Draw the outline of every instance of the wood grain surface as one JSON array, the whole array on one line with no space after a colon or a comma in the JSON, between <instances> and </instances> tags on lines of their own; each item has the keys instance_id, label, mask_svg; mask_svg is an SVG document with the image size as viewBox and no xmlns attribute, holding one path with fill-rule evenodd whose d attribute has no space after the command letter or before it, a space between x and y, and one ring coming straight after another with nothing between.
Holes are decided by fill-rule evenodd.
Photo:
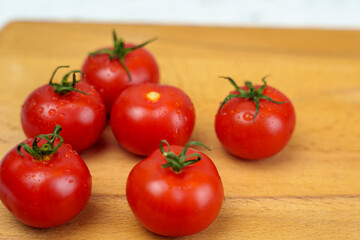
<instances>
[{"instance_id":1,"label":"wood grain surface","mask_svg":"<svg viewBox=\"0 0 360 240\"><path fill-rule=\"evenodd\" d=\"M36 88L48 82L50 75L56 66L67 64L78 70L89 52L112 44L111 31L114 29L129 42L139 43L157 36L157 41L147 46L158 61L161 73L161 83L182 88L193 100L197 114L196 125L191 140L198 140L215 148L207 153L214 161L222 178L226 197L221 211L216 221L203 232L182 239L360 239L360 31L350 31L230 28L102 24L15 22L5 27L0 34L0 152L2 156L9 150L25 138L20 124L20 108L27 95ZM25 226L16 220L2 204L0 207L0 239L154 239L163 238L146 231L136 220L127 204L125 190L127 176L132 167L142 159L126 152L116 142L108 126L98 144L81 154L90 169L93 179L93 193L88 204L79 216L63 226L42 230ZM295 107L297 118L294 134L285 149L274 157L258 161L246 161L235 158L225 151L216 137L214 129L214 118L220 102L232 88L229 83L217 77L221 75L232 76L239 84L248 79L259 84L261 77L271 74L268 83L286 94L292 101Z\"/></svg>"}]
</instances>

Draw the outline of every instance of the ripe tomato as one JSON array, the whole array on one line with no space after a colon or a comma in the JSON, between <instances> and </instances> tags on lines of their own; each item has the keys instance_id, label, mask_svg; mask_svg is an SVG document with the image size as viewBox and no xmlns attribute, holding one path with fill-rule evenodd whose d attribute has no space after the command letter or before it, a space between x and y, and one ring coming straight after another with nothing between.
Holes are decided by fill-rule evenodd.
<instances>
[{"instance_id":1,"label":"ripe tomato","mask_svg":"<svg viewBox=\"0 0 360 240\"><path fill-rule=\"evenodd\" d=\"M126 191L127 200L134 214L141 224L147 229L157 234L168 236L183 236L197 233L208 227L216 218L221 208L224 198L224 194L222 182L217 170L211 159L204 154L194 149L188 147L195 144L205 146L198 142L191 142L183 147L175 145L170 146L166 141L161 141L159 149L155 151L144 160L138 163L132 170L129 175L127 180ZM167 144L167 153L162 146L163 142Z\"/></svg>"},{"instance_id":2,"label":"ripe tomato","mask_svg":"<svg viewBox=\"0 0 360 240\"><path fill-rule=\"evenodd\" d=\"M194 127L195 121L195 111L192 103L189 97L181 90L175 87L150 83L145 83L132 86L124 90L119 96L115 102L111 112L110 124L115 137L122 147L131 152L138 155L148 155L155 150L162 139L167 139L172 144L182 145L186 143L190 137Z\"/></svg>"},{"instance_id":3,"label":"ripe tomato","mask_svg":"<svg viewBox=\"0 0 360 240\"><path fill-rule=\"evenodd\" d=\"M62 138L58 135L61 129L58 125L52 134L40 135L33 139L27 139L16 148L11 149L4 157L0 164L0 198L2 202L15 217L24 223L31 226L41 228L47 228L57 226L65 223L79 214L86 204L91 194L92 181L90 173L85 163L73 149L69 144L63 144Z\"/></svg>"},{"instance_id":4,"label":"ripe tomato","mask_svg":"<svg viewBox=\"0 0 360 240\"><path fill-rule=\"evenodd\" d=\"M116 99L120 92L130 85L147 82L159 83L159 71L157 63L151 54L146 50L141 48L153 40L151 40L137 46L133 44L124 43L122 39L117 38L114 31L114 47L110 48L102 49L90 54L85 61L81 70L85 73L84 81L94 86L98 90L105 102L108 112L110 112L113 103Z\"/></svg>"},{"instance_id":5,"label":"ripe tomato","mask_svg":"<svg viewBox=\"0 0 360 240\"><path fill-rule=\"evenodd\" d=\"M277 153L286 145L292 134L295 126L295 112L292 103L286 96L276 89L266 85L265 76L263 79L264 85L254 87L251 82L247 82L245 87L239 88L231 78L226 77L232 84L236 90L226 97L219 110L216 115L215 124L216 135L224 147L232 154L241 158L252 160L266 158L272 156Z\"/></svg>"},{"instance_id":6,"label":"ripe tomato","mask_svg":"<svg viewBox=\"0 0 360 240\"><path fill-rule=\"evenodd\" d=\"M51 132L54 128L56 124L60 124L63 128L62 135L66 143L69 143L76 151L80 152L86 149L95 143L101 135L106 125L106 111L104 103L98 92L91 86L83 82L79 82L75 80L75 74L72 83L66 81L70 74L74 74L80 71L72 71L65 75L61 84L52 83L52 77L50 83L39 88L32 92L25 101L22 107L21 116L21 121L23 129L27 137L34 137L44 132ZM69 66L61 66L55 69L54 75L57 69Z\"/></svg>"}]
</instances>

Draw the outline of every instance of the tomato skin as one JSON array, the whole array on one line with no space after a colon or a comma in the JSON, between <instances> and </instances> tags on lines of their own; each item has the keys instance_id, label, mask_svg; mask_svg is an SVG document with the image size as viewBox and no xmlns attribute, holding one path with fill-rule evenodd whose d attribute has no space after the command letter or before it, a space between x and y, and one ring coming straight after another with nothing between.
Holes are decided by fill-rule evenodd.
<instances>
[{"instance_id":1,"label":"tomato skin","mask_svg":"<svg viewBox=\"0 0 360 240\"><path fill-rule=\"evenodd\" d=\"M162 168L161 165L167 162L159 150L155 151L144 160L138 163L132 170L129 175L127 180L126 191L127 200L134 214L141 224L147 229L159 235L172 236L181 236L194 234L203 230L209 226L216 218L221 208L224 198L224 192L222 182L217 170L211 159L204 154L194 149L188 148L187 155L198 153L203 157L200 161L184 168L181 173L175 173L169 168ZM184 147L172 145L171 149L175 154L179 154Z\"/></svg>"},{"instance_id":2,"label":"tomato skin","mask_svg":"<svg viewBox=\"0 0 360 240\"><path fill-rule=\"evenodd\" d=\"M52 132L56 124L60 124L63 128L61 136L63 137L65 142L70 144L76 151L80 152L92 146L100 137L106 125L106 111L104 103L99 94L92 86L82 82L78 82L75 88L90 94L88 95L74 91L69 92L64 95L59 94L54 92L54 88L46 84L32 92L25 101L22 107L21 116L21 121L23 129L27 137L32 138L40 134Z\"/></svg>"},{"instance_id":3,"label":"tomato skin","mask_svg":"<svg viewBox=\"0 0 360 240\"><path fill-rule=\"evenodd\" d=\"M159 82L159 68L153 56L145 48L140 48L131 52L126 55L124 61L130 73L131 78L130 82L125 70L117 58L110 59L109 54L100 54L92 56L88 56L83 65L82 70L85 74L84 81L95 87L99 92L104 100L108 112L111 112L112 105L122 90L131 85L148 82L157 83ZM125 48L135 47L134 44L125 44Z\"/></svg>"},{"instance_id":4,"label":"tomato skin","mask_svg":"<svg viewBox=\"0 0 360 240\"><path fill-rule=\"evenodd\" d=\"M63 144L53 156L47 161L37 161L29 154L22 149L21 151L24 156L20 156L16 151L16 147L11 150L5 155L0 164L0 198L3 203L14 216L22 222L30 226L41 228L48 228L64 224L79 214L86 204L91 194L92 182L90 173L85 163L73 149L69 144ZM31 146L33 139L23 141ZM41 140L40 145L45 141Z\"/></svg>"},{"instance_id":5,"label":"tomato skin","mask_svg":"<svg viewBox=\"0 0 360 240\"><path fill-rule=\"evenodd\" d=\"M166 139L171 144L182 145L186 143L190 137L194 127L195 121L195 112L193 104L188 96L181 90L175 87L164 85L160 85L152 83L145 83L132 86L124 90L119 96L115 102L111 113L110 124L113 132L117 140L123 148L135 154L144 156L148 155L158 148L159 143L162 139ZM150 101L146 98L147 93L154 91L160 94L159 100L154 102Z\"/></svg>"},{"instance_id":6,"label":"tomato skin","mask_svg":"<svg viewBox=\"0 0 360 240\"><path fill-rule=\"evenodd\" d=\"M258 114L255 118L255 124L253 118L256 109L255 104L252 100L241 98L233 98L226 103L216 115L215 122L215 129L218 138L226 150L232 154L243 159L254 160L266 158L270 157L282 150L289 140L293 132L295 125L295 113L294 108L291 102L284 94L272 87L266 85L263 94L271 98L275 101L284 102L280 104L274 103L264 99L260 99L260 106ZM242 87L243 90L247 90L247 87ZM254 86L257 89L261 86ZM236 91L233 93L239 93Z\"/></svg>"}]
</instances>

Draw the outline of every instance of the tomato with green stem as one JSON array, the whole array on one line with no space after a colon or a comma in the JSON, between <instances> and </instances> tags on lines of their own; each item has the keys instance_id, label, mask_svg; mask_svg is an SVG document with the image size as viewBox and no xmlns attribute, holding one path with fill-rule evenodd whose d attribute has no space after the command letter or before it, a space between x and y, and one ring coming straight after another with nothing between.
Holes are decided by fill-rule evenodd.
<instances>
[{"instance_id":1,"label":"tomato with green stem","mask_svg":"<svg viewBox=\"0 0 360 240\"><path fill-rule=\"evenodd\" d=\"M0 163L0 198L2 202L13 215L22 222L30 226L41 228L47 228L61 225L69 221L80 213L88 201L91 194L92 181L90 173L85 163L69 144L64 144L60 135L61 127L57 125L52 134L42 134L26 140L12 149L5 155Z\"/></svg>"},{"instance_id":2,"label":"tomato with green stem","mask_svg":"<svg viewBox=\"0 0 360 240\"><path fill-rule=\"evenodd\" d=\"M289 140L295 128L295 113L294 108L290 100L282 93L276 89L267 85L265 76L262 80L264 84L261 86L253 86L252 82L246 81L244 87L240 87L229 77L222 77L229 80L235 89L223 101L216 115L215 122L215 128L217 136L221 143L227 151L236 156L245 159L253 160L271 157L283 149Z\"/></svg>"},{"instance_id":3,"label":"tomato with green stem","mask_svg":"<svg viewBox=\"0 0 360 240\"><path fill-rule=\"evenodd\" d=\"M65 142L70 144L76 151L80 152L92 146L100 137L106 125L106 109L103 101L100 95L93 87L86 83L76 79L76 73L84 74L78 70L69 71L62 79L61 83L54 83L53 79L57 71L62 68L66 68L70 66L60 66L56 68L51 77L49 83L33 91L24 102L21 113L21 121L23 129L27 137L34 137L44 132L51 132L58 123L63 127L62 136ZM67 80L72 75L72 81Z\"/></svg>"},{"instance_id":4,"label":"tomato with green stem","mask_svg":"<svg viewBox=\"0 0 360 240\"><path fill-rule=\"evenodd\" d=\"M144 227L150 231L160 235L169 236L183 236L197 233L208 227L216 218L221 208L224 198L224 192L222 182L216 167L210 158L203 153L199 151L189 147L193 145L199 145L211 150L200 142L190 142L184 146L174 145L169 145L167 141L161 140L159 149L155 150L151 155L137 164L131 171L128 177L126 187L126 195L129 205L135 216Z\"/></svg>"},{"instance_id":5,"label":"tomato with green stem","mask_svg":"<svg viewBox=\"0 0 360 240\"><path fill-rule=\"evenodd\" d=\"M156 61L150 52L143 48L147 44L155 40L155 39L150 40L138 45L135 45L131 43L125 43L123 39L117 37L115 31L113 32L114 46L111 48L106 48L98 50L89 54L83 65L82 70L85 74L84 81L94 86L99 92L104 100L108 112L110 112L113 103L122 90L131 85L148 82L157 83L159 82L159 69Z\"/></svg>"}]
</instances>

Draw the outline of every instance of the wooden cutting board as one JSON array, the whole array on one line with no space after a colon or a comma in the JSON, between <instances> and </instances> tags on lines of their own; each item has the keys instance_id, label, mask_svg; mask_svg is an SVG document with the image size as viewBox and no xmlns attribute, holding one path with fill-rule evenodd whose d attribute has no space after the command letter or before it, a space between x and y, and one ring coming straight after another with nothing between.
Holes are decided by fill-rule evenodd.
<instances>
[{"instance_id":1,"label":"wooden cutting board","mask_svg":"<svg viewBox=\"0 0 360 240\"><path fill-rule=\"evenodd\" d=\"M27 95L41 85L47 83L54 68L59 65L70 65L75 69L80 69L85 58L89 52L112 44L112 29L129 42L140 43L154 37L159 39L146 47L157 58L161 73L161 83L175 86L184 90L193 100L197 116L195 129L191 139L201 141L215 149L207 153L214 161L222 178L226 197L221 211L216 221L207 229L200 233L183 239L360 239L360 32L356 31L232 28L174 26L62 23L16 22L6 26L0 34L0 152L2 156L10 149L25 138L20 123L20 108ZM81 154L90 169L93 179L93 193L85 209L74 219L65 225L44 230L27 227L16 220L2 204L0 207L0 239L148 239L161 238L144 229L136 220L127 204L125 193L125 186L128 173L141 158L128 153L119 146L108 126L98 144ZM267 82L286 94L292 101L296 110L297 120L294 134L285 149L274 157L258 161L244 161L229 155L217 140L214 129L214 118L220 102L232 88L228 82L217 77L221 75L232 76L239 84L248 79L259 84L261 77L271 74Z\"/></svg>"}]
</instances>

